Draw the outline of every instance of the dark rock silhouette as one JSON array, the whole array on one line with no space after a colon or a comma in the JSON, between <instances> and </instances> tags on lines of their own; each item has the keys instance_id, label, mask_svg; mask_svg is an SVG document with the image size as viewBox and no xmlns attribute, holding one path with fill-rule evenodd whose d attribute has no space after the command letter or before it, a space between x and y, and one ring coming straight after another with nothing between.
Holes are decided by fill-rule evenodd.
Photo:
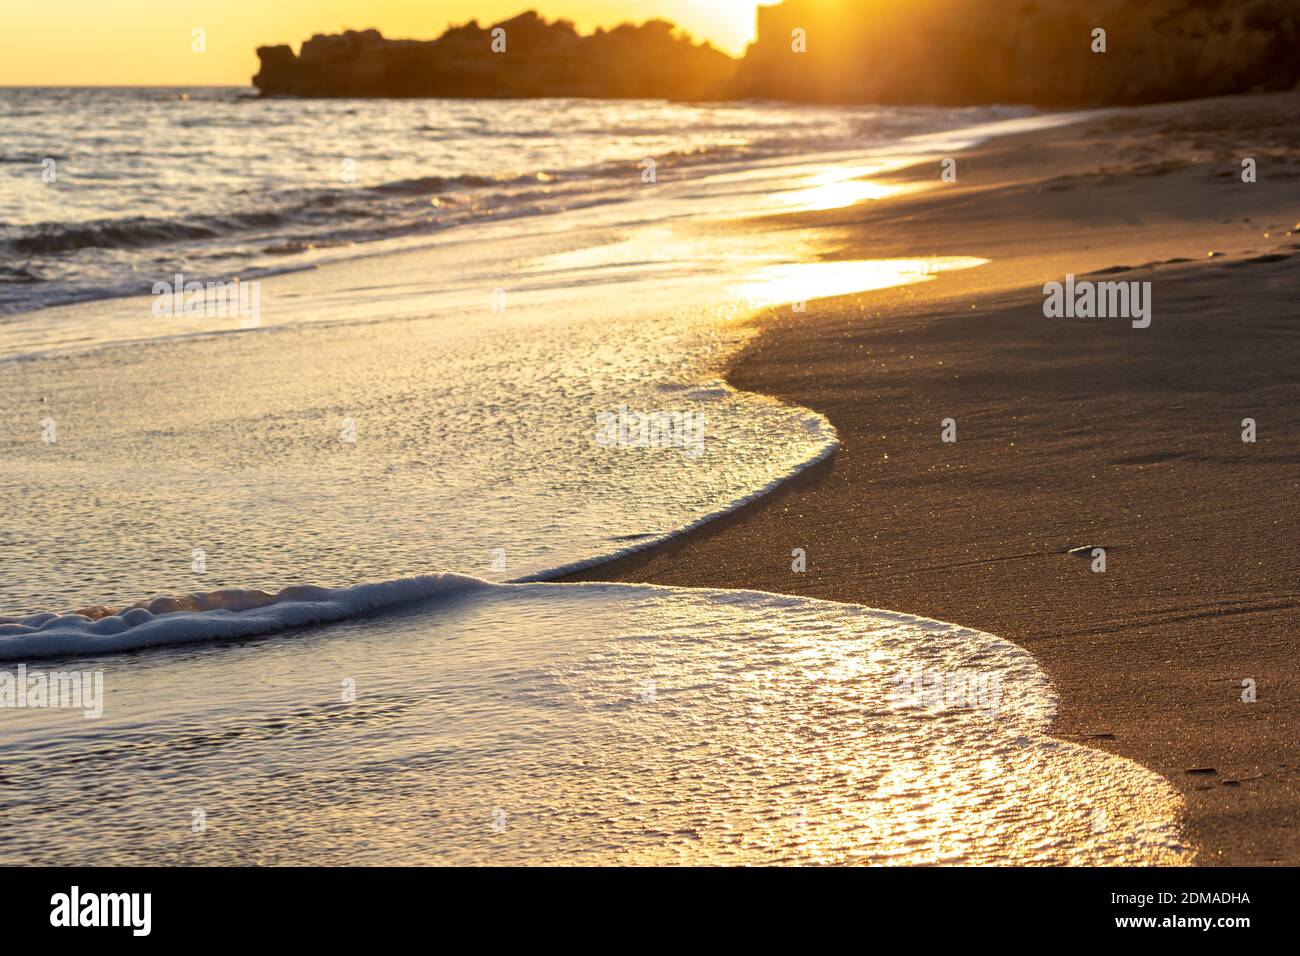
<instances>
[{"instance_id":1,"label":"dark rock silhouette","mask_svg":"<svg viewBox=\"0 0 1300 956\"><path fill-rule=\"evenodd\" d=\"M1047 106L1088 106L1141 103L1247 92L1292 89L1300 78L1300 0L786 0L783 4L758 9L758 38L744 58L730 95L819 102L965 105L989 103L1026 103ZM1093 52L1093 30L1105 29L1106 53ZM806 52L795 52L797 30L803 30Z\"/></svg>"},{"instance_id":2,"label":"dark rock silhouette","mask_svg":"<svg viewBox=\"0 0 1300 956\"><path fill-rule=\"evenodd\" d=\"M571 97L689 99L717 97L734 73L736 61L707 44L695 44L662 19L637 26L627 25L581 37L569 21L549 22L531 11L486 28L474 22L450 29L434 41L387 40L376 30L312 36L296 56L288 45L258 48L261 67L253 82L263 94L329 97ZM494 30L504 30L504 52L493 52Z\"/></svg>"}]
</instances>

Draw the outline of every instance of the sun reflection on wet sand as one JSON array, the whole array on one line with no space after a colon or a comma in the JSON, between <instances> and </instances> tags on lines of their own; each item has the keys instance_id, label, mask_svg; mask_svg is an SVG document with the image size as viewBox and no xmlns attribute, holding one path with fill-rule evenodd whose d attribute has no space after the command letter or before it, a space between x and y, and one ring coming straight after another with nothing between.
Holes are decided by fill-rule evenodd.
<instances>
[{"instance_id":1,"label":"sun reflection on wet sand","mask_svg":"<svg viewBox=\"0 0 1300 956\"><path fill-rule=\"evenodd\" d=\"M921 258L788 263L765 266L752 274L747 280L735 287L736 294L755 307L761 307L882 289L933 280L939 273L967 269L987 264L989 260L976 257L955 256Z\"/></svg>"},{"instance_id":2,"label":"sun reflection on wet sand","mask_svg":"<svg viewBox=\"0 0 1300 956\"><path fill-rule=\"evenodd\" d=\"M774 194L773 200L788 212L828 210L846 207L860 202L880 200L917 192L928 186L921 183L887 183L864 178L886 171L883 167L863 167L834 168L811 177L801 189Z\"/></svg>"}]
</instances>

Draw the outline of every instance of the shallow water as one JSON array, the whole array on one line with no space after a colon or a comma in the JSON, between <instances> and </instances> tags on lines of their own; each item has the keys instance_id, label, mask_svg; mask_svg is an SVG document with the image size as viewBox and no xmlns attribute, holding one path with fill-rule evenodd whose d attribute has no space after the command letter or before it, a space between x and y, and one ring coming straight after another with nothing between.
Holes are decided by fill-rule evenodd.
<instances>
[{"instance_id":1,"label":"shallow water","mask_svg":"<svg viewBox=\"0 0 1300 956\"><path fill-rule=\"evenodd\" d=\"M972 257L819 263L820 244L795 232L757 232L717 218L721 201L730 220L786 209L846 158L836 153L813 161L722 168L681 183L635 184L618 206L466 226L418 245L261 280L255 324L230 315L155 315L156 298L120 298L14 316L0 327L0 475L11 492L0 506L0 616L130 604L148 596L231 587L339 586L439 571L455 571L502 580L544 575L647 545L751 499L833 450L834 432L821 416L756 395L736 393L719 380L727 360L753 332L740 321L763 307L806 308L809 298L925 281L984 262ZM670 436L627 432L628 420L667 415L674 425ZM614 448L600 427L616 419Z\"/></svg>"},{"instance_id":2,"label":"shallow water","mask_svg":"<svg viewBox=\"0 0 1300 956\"><path fill-rule=\"evenodd\" d=\"M0 753L0 858L5 862L128 864L943 863L1177 863L1187 858L1170 823L1179 800L1162 779L1121 758L1044 737L1054 707L1046 680L1027 653L987 634L855 606L742 592L691 591L634 586L537 584L478 587L388 614L244 644L215 644L58 664L61 669L104 668L108 697L104 717L92 721L71 713L13 712ZM1000 693L977 701L919 701L904 691L899 677L912 673L997 673Z\"/></svg>"},{"instance_id":3,"label":"shallow water","mask_svg":"<svg viewBox=\"0 0 1300 956\"><path fill-rule=\"evenodd\" d=\"M4 454L0 469L8 493L0 507L0 593L10 614L129 603L157 593L310 583L335 586L444 570L511 579L589 561L668 535L746 499L832 449L835 436L822 417L756 396L739 394L717 381L717 363L741 337L707 315L609 315L600 324L577 312L532 310L519 303L500 313L482 307L471 317L441 314L384 323L345 323L234 336L161 342L9 365L1 388ZM688 426L645 437L660 447L601 447L601 416L620 416L665 414ZM54 421L56 442L41 441L44 419Z\"/></svg>"}]
</instances>

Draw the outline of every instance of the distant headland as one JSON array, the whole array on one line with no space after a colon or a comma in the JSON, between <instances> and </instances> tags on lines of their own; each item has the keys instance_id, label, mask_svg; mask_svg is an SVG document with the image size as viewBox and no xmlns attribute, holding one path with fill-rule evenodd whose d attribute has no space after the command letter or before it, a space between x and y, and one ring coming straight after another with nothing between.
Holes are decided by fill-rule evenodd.
<instances>
[{"instance_id":1,"label":"distant headland","mask_svg":"<svg viewBox=\"0 0 1300 956\"><path fill-rule=\"evenodd\" d=\"M349 31L341 35L316 35L304 43L297 57L288 45L257 48L262 67L252 81L263 94L326 97L446 97L513 98L550 97L713 99L725 97L725 84L735 73L736 61L707 44L697 44L661 19L636 26L628 24L582 36L569 21L548 22L533 12L528 12L486 28L474 22L451 28L435 41L387 40L377 30Z\"/></svg>"},{"instance_id":2,"label":"distant headland","mask_svg":"<svg viewBox=\"0 0 1300 956\"><path fill-rule=\"evenodd\" d=\"M264 95L391 97L574 97L696 100L769 99L808 102L960 105L1011 103L1055 107L1123 105L1295 88L1300 77L1300 0L950 0L787 0L757 9L757 38L740 60L692 40L661 19L580 35L570 21L547 21L531 11L486 28L475 22L451 28L435 41L387 40L376 30L312 36L296 56L287 44L258 48L261 67L253 82Z\"/></svg>"}]
</instances>

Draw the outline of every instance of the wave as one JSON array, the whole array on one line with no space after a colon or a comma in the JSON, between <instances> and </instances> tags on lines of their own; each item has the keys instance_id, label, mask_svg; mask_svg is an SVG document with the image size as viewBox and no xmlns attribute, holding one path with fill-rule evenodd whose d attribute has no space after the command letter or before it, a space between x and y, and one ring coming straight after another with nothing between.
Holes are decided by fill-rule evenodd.
<instances>
[{"instance_id":1,"label":"wave","mask_svg":"<svg viewBox=\"0 0 1300 956\"><path fill-rule=\"evenodd\" d=\"M311 585L292 585L274 593L259 589L223 589L177 596L161 596L122 607L91 606L66 615L47 611L21 617L0 617L0 661L107 654L216 640L258 637L300 627L333 623L403 604L440 597L475 588L500 586L486 580L448 572L333 588ZM838 440L831 437L817 454L754 491L669 533L625 536L614 539L624 547L514 579L509 584L541 583L653 547L690 531L766 495L796 475L830 456L838 446ZM831 429L825 418L810 413L805 426Z\"/></svg>"},{"instance_id":2,"label":"wave","mask_svg":"<svg viewBox=\"0 0 1300 956\"><path fill-rule=\"evenodd\" d=\"M223 238L256 229L274 229L304 222L318 223L323 218L335 226L346 227L347 221L378 218L382 225L384 209L374 207L374 201L424 197L463 190L506 190L526 186L590 183L620 179L637 160L602 162L562 172L542 170L518 174L491 176L468 174L451 176L429 175L343 189L333 188L309 189L281 195L278 207L193 217L184 220L147 217L93 220L74 223L45 222L9 228L0 240L0 250L11 256L55 256L93 249L132 250L175 243ZM776 155L810 147L807 139L776 137L753 145L721 144L665 153L655 158L664 167L684 167ZM497 209L503 204L526 203L532 195L488 196L484 208ZM371 230L378 239L405 228L380 227ZM330 238L329 233L311 240Z\"/></svg>"},{"instance_id":3,"label":"wave","mask_svg":"<svg viewBox=\"0 0 1300 956\"><path fill-rule=\"evenodd\" d=\"M433 176L400 180L352 190L309 190L277 208L195 217L185 220L145 217L94 220L75 223L45 222L11 228L0 241L0 249L12 256L55 256L93 249L133 250L174 243L215 239L256 230L273 230L296 223L344 222L381 213L364 197L420 197L461 189L548 183L555 177L545 172L497 179L471 175L447 177ZM347 202L357 192L357 202Z\"/></svg>"},{"instance_id":4,"label":"wave","mask_svg":"<svg viewBox=\"0 0 1300 956\"><path fill-rule=\"evenodd\" d=\"M96 608L63 615L46 612L19 619L0 618L0 660L92 655L215 640L259 636L304 626L325 624L396 606L491 585L479 579L450 572L337 588L298 585L274 593L258 590L230 589L195 593L179 598L162 597L115 610Z\"/></svg>"},{"instance_id":5,"label":"wave","mask_svg":"<svg viewBox=\"0 0 1300 956\"><path fill-rule=\"evenodd\" d=\"M1176 827L1180 800L1162 777L1121 757L1048 737L1058 702L1050 681L1029 652L994 635L911 615L763 592L595 583L576 585L485 585L374 627L340 629L325 648L282 641L207 661L177 654L108 671L94 726L74 714L58 722L15 712L0 759L7 790L41 796L7 805L3 861L75 862L90 846L105 863L429 863L432 844L446 865L582 863L588 846L633 865L736 863L893 864L1182 864L1194 859ZM176 841L155 825L158 805L179 802L197 780L223 780L223 816L241 826L211 828L196 857L177 857ZM489 806L527 820L529 840L464 839ZM357 766L358 747L378 736L393 743ZM337 689L344 674L363 694L304 694L301 688ZM337 826L342 811L349 820L384 819L383 828ZM591 774L584 758L595 752L616 772ZM384 787L348 787L340 805L340 782L382 778ZM209 686L222 693L163 693L167 688ZM87 779L113 800L87 800ZM285 771L271 780L256 770L272 763ZM51 695L60 681L45 669Z\"/></svg>"},{"instance_id":6,"label":"wave","mask_svg":"<svg viewBox=\"0 0 1300 956\"><path fill-rule=\"evenodd\" d=\"M283 257L308 254L320 249L423 234L482 219L540 215L554 210L617 200L627 195L621 187L638 158L600 161L564 170L543 169L520 173L417 176L364 185L297 188L266 197L241 189L239 207L259 206L173 218L143 216L75 222L52 221L0 227L0 256L35 261L0 272L0 315L94 299L142 294L141 267L167 269L177 256L173 246L194 243L182 253L194 273L209 268L224 276L258 269L257 256ZM833 138L775 134L751 143L718 143L662 153L654 158L665 176L704 166L739 162L847 145ZM135 259L130 270L123 272L119 261L124 254ZM40 283L40 291L21 293L19 286ZM151 249L157 264L139 258Z\"/></svg>"},{"instance_id":7,"label":"wave","mask_svg":"<svg viewBox=\"0 0 1300 956\"><path fill-rule=\"evenodd\" d=\"M259 637L297 627L333 623L401 604L443 596L471 588L497 586L494 582L452 572L439 573L342 587L292 585L274 593L258 589L224 589L175 597L161 596L122 607L91 606L66 615L47 611L21 617L0 617L0 661L105 654L222 639ZM666 533L623 535L609 539L617 546L597 555L568 562L504 582L514 585L548 582L662 544L768 495L795 476L830 457L840 445L830 420L808 409L802 423L807 433L824 438L816 452L766 483L716 509ZM734 390L725 384L708 382L692 386L673 386L699 400L721 398Z\"/></svg>"},{"instance_id":8,"label":"wave","mask_svg":"<svg viewBox=\"0 0 1300 956\"><path fill-rule=\"evenodd\" d=\"M415 195L424 195L442 192L456 186L472 188L535 180L535 177L518 176L498 178L473 175L452 176L454 177L430 176L398 180L366 187L367 191L380 194Z\"/></svg>"},{"instance_id":9,"label":"wave","mask_svg":"<svg viewBox=\"0 0 1300 956\"><path fill-rule=\"evenodd\" d=\"M8 253L22 255L50 255L91 248L136 248L176 241L213 238L220 234L216 226L198 222L190 223L142 217L117 220L101 220L75 224L43 223L18 228L2 245Z\"/></svg>"},{"instance_id":10,"label":"wave","mask_svg":"<svg viewBox=\"0 0 1300 956\"><path fill-rule=\"evenodd\" d=\"M44 276L29 264L13 266L15 265L0 264L0 284L31 284L46 281Z\"/></svg>"}]
</instances>

